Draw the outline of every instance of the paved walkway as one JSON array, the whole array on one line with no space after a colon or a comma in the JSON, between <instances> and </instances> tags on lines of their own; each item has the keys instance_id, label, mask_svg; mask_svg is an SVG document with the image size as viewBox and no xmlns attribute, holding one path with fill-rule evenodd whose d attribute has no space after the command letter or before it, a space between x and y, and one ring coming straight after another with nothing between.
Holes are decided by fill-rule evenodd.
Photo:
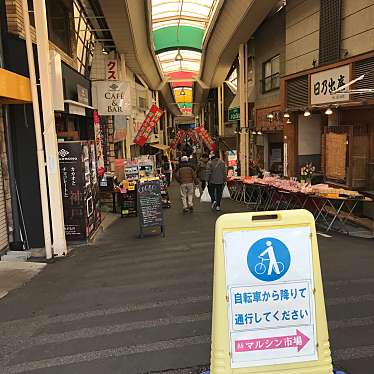
<instances>
[{"instance_id":1,"label":"paved walkway","mask_svg":"<svg viewBox=\"0 0 374 374\"><path fill-rule=\"evenodd\" d=\"M78 248L67 258L50 265L26 286L11 293L0 302L0 373L65 374L126 374L167 371L179 373L195 373L195 368L209 364L210 351L210 325L214 223L217 215L211 211L208 204L197 205L194 214L183 216L174 192L172 197L173 207L166 211L166 239L155 235L138 240L138 218L126 218L118 221L92 245ZM374 370L374 241L335 236L331 238L319 237L331 341L337 363L356 374L372 374ZM243 207L237 203L224 201L225 212L243 211Z\"/></svg>"}]
</instances>

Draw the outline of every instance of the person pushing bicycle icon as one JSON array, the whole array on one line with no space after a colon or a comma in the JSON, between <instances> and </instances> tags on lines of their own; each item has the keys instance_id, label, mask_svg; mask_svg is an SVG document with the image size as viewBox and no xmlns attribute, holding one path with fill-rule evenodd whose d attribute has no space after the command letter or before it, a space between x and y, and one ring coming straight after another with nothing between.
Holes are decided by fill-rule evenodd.
<instances>
[{"instance_id":1,"label":"person pushing bicycle icon","mask_svg":"<svg viewBox=\"0 0 374 374\"><path fill-rule=\"evenodd\" d=\"M267 271L267 275L272 275L273 271L278 275L282 273L284 269L284 264L281 262L276 260L276 258L273 246L271 241L269 239L266 243L267 248L257 257L262 261L255 265L255 272L258 274L263 274ZM266 266L265 262L268 262L268 266Z\"/></svg>"}]
</instances>

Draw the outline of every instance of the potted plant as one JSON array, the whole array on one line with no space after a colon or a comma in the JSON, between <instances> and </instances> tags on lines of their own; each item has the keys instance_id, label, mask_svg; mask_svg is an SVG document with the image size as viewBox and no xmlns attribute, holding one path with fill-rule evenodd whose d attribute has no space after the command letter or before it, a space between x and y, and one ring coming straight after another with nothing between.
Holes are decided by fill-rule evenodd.
<instances>
[{"instance_id":1,"label":"potted plant","mask_svg":"<svg viewBox=\"0 0 374 374\"><path fill-rule=\"evenodd\" d=\"M314 172L315 172L315 167L312 163L308 163L301 167L301 173L300 171L301 178L301 182L304 183L311 184L311 180Z\"/></svg>"}]
</instances>

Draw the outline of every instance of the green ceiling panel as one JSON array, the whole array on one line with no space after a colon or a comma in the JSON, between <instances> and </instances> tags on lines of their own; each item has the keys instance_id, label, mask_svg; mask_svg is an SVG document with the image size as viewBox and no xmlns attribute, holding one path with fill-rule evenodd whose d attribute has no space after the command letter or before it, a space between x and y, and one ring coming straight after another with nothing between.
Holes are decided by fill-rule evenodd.
<instances>
[{"instance_id":1,"label":"green ceiling panel","mask_svg":"<svg viewBox=\"0 0 374 374\"><path fill-rule=\"evenodd\" d=\"M204 34L204 30L202 29L190 26L180 26L178 31L178 26L171 26L169 27L161 28L153 31L155 50L156 53L160 53L165 51L179 48L184 49L201 50L202 46L202 42Z\"/></svg>"},{"instance_id":2,"label":"green ceiling panel","mask_svg":"<svg viewBox=\"0 0 374 374\"><path fill-rule=\"evenodd\" d=\"M192 103L178 103L178 107L181 108L192 108Z\"/></svg>"}]
</instances>

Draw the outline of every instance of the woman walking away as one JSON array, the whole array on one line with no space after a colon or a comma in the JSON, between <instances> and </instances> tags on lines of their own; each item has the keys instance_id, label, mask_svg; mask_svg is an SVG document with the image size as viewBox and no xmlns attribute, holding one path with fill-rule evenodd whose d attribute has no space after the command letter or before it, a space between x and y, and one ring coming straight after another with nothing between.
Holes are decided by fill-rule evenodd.
<instances>
[{"instance_id":1,"label":"woman walking away","mask_svg":"<svg viewBox=\"0 0 374 374\"><path fill-rule=\"evenodd\" d=\"M208 155L205 153L204 153L198 163L197 171L197 175L199 179L201 181L201 185L203 192L207 184L207 164L209 160Z\"/></svg>"},{"instance_id":2,"label":"woman walking away","mask_svg":"<svg viewBox=\"0 0 374 374\"><path fill-rule=\"evenodd\" d=\"M223 190L227 179L227 173L226 166L223 160L220 159L218 153L215 153L212 157L212 159L208 162L207 167L207 176L209 193L211 197L212 201L212 209L218 211L222 210L220 206L222 197Z\"/></svg>"},{"instance_id":3,"label":"woman walking away","mask_svg":"<svg viewBox=\"0 0 374 374\"><path fill-rule=\"evenodd\" d=\"M180 183L180 188L181 196L183 207L183 213L193 212L193 206L194 186L198 184L197 181L196 173L193 168L189 164L189 160L187 156L183 156L181 159L181 165L175 175L176 180Z\"/></svg>"}]
</instances>

